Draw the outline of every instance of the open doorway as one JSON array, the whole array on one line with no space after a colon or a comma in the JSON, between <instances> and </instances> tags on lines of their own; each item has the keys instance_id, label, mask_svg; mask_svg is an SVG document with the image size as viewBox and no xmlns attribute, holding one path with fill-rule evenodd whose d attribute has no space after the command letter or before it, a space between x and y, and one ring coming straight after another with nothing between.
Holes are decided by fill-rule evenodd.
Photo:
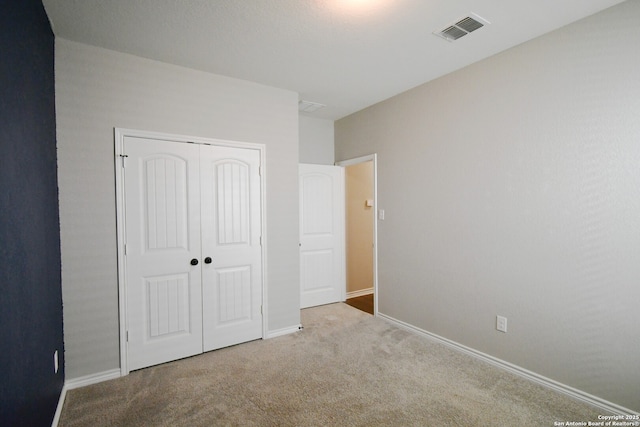
<instances>
[{"instance_id":1,"label":"open doorway","mask_svg":"<svg viewBox=\"0 0 640 427\"><path fill-rule=\"evenodd\" d=\"M374 315L377 314L376 287L376 186L375 155L337 163L345 168L345 235L346 301L349 305Z\"/></svg>"}]
</instances>

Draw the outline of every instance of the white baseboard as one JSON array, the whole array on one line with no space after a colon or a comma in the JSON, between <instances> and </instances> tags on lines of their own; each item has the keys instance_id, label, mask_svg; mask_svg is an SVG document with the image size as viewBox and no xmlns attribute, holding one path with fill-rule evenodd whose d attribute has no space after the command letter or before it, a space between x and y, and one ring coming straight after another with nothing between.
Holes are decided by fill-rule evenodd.
<instances>
[{"instance_id":1,"label":"white baseboard","mask_svg":"<svg viewBox=\"0 0 640 427\"><path fill-rule=\"evenodd\" d=\"M346 293L346 298L348 299L367 295L375 293L374 292L374 288L373 287L360 290L349 292Z\"/></svg>"},{"instance_id":2,"label":"white baseboard","mask_svg":"<svg viewBox=\"0 0 640 427\"><path fill-rule=\"evenodd\" d=\"M65 389L70 390L86 386L121 377L121 372L120 368L110 370L85 376L80 377L65 381Z\"/></svg>"},{"instance_id":3,"label":"white baseboard","mask_svg":"<svg viewBox=\"0 0 640 427\"><path fill-rule=\"evenodd\" d=\"M296 325L294 326L280 329L272 331L268 331L265 337L265 339L275 338L276 337L285 335L297 332L302 329L302 325Z\"/></svg>"},{"instance_id":4,"label":"white baseboard","mask_svg":"<svg viewBox=\"0 0 640 427\"><path fill-rule=\"evenodd\" d=\"M62 410L66 396L67 389L64 385L61 391L61 392L56 410L54 417L52 421L52 427L57 427L59 422Z\"/></svg>"},{"instance_id":5,"label":"white baseboard","mask_svg":"<svg viewBox=\"0 0 640 427\"><path fill-rule=\"evenodd\" d=\"M113 370L101 372L102 373L93 374L68 380L64 383L54 417L52 423L52 427L57 427L59 422L67 391L70 390L121 377L121 373L120 369L113 369Z\"/></svg>"},{"instance_id":6,"label":"white baseboard","mask_svg":"<svg viewBox=\"0 0 640 427\"><path fill-rule=\"evenodd\" d=\"M573 398L591 405L601 410L605 413L616 415L637 415L635 411L616 404L548 378L518 366L463 345L429 332L379 312L378 316L391 324L447 346L517 375L531 381L569 396Z\"/></svg>"}]
</instances>

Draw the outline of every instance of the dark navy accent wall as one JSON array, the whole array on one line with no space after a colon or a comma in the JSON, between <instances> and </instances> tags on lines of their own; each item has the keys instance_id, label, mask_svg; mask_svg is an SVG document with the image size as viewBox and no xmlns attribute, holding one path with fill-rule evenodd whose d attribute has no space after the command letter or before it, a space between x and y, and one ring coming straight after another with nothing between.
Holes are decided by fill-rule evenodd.
<instances>
[{"instance_id":1,"label":"dark navy accent wall","mask_svg":"<svg viewBox=\"0 0 640 427\"><path fill-rule=\"evenodd\" d=\"M54 80L54 37L41 0L0 0L0 287L0 426L51 426L64 381L64 368L59 219L57 181ZM54 353L58 350L60 371L54 373Z\"/></svg>"}]
</instances>

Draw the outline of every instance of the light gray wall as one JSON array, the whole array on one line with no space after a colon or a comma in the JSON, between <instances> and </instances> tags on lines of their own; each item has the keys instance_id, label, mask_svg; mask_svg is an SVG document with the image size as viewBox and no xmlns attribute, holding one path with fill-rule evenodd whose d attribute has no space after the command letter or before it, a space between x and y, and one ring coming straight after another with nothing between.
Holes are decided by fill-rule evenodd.
<instances>
[{"instance_id":1,"label":"light gray wall","mask_svg":"<svg viewBox=\"0 0 640 427\"><path fill-rule=\"evenodd\" d=\"M379 205L386 210L386 219L379 222L379 308L382 313L630 409L640 410L640 117L640 25L640 1L630 1L414 89L336 122L336 160L378 152ZM508 334L495 331L495 315L508 317Z\"/></svg>"},{"instance_id":2,"label":"light gray wall","mask_svg":"<svg viewBox=\"0 0 640 427\"><path fill-rule=\"evenodd\" d=\"M299 159L300 163L320 164L330 165L334 165L334 122L331 120L321 119L305 116L301 114L299 117Z\"/></svg>"},{"instance_id":3,"label":"light gray wall","mask_svg":"<svg viewBox=\"0 0 640 427\"><path fill-rule=\"evenodd\" d=\"M118 127L266 144L266 180L268 328L272 331L299 325L298 198L297 180L298 168L298 117L296 93L187 69L68 41L57 38L55 56L59 191L60 205L66 377L71 379L119 368L118 313L114 165L114 127Z\"/></svg>"}]
</instances>

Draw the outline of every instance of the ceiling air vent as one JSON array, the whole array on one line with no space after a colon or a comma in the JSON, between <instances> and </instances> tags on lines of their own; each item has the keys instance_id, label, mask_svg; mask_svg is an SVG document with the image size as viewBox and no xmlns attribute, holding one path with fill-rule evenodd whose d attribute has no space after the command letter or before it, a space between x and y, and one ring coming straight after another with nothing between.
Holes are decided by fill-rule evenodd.
<instances>
[{"instance_id":1,"label":"ceiling air vent","mask_svg":"<svg viewBox=\"0 0 640 427\"><path fill-rule=\"evenodd\" d=\"M326 105L309 101L304 100L300 100L299 103L299 111L309 113L313 112L326 106Z\"/></svg>"},{"instance_id":2,"label":"ceiling air vent","mask_svg":"<svg viewBox=\"0 0 640 427\"><path fill-rule=\"evenodd\" d=\"M472 12L469 16L460 19L454 24L449 25L445 29L432 33L448 41L454 41L490 23Z\"/></svg>"}]
</instances>

